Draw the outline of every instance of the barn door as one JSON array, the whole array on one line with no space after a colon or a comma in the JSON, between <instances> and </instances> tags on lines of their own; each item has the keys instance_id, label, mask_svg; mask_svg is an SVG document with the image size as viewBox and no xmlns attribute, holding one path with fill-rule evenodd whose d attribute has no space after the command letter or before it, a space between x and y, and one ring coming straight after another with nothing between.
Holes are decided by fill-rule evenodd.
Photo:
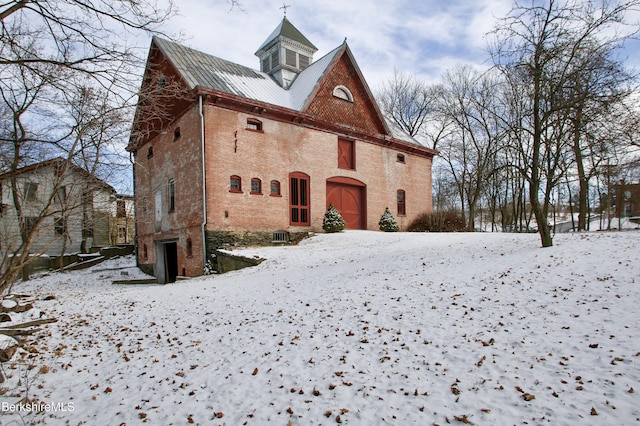
<instances>
[{"instance_id":1,"label":"barn door","mask_svg":"<svg viewBox=\"0 0 640 426\"><path fill-rule=\"evenodd\" d=\"M347 229L366 229L366 202L365 187L363 183L354 179L343 177L335 177L327 179L326 188L326 200L327 208L331 204L339 211L345 221Z\"/></svg>"},{"instance_id":2,"label":"barn door","mask_svg":"<svg viewBox=\"0 0 640 426\"><path fill-rule=\"evenodd\" d=\"M309 192L310 188L310 183L309 176L304 173L297 172L290 174L290 224L293 226L310 226L310 204L309 200L310 196Z\"/></svg>"}]
</instances>

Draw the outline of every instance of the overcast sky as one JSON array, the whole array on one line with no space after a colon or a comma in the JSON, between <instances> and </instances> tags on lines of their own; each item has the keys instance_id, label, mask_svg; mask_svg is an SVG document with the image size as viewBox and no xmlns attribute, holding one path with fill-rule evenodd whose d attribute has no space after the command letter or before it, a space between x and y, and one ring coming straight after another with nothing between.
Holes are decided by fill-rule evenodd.
<instances>
[{"instance_id":1,"label":"overcast sky","mask_svg":"<svg viewBox=\"0 0 640 426\"><path fill-rule=\"evenodd\" d=\"M180 15L169 21L167 29L171 32L183 32L183 44L208 53L256 69L260 67L255 52L284 17L283 4L288 4L287 17L318 49L313 60L318 59L342 43L345 37L369 85L374 92L392 76L394 68L410 73L430 82L438 82L444 70L463 63L485 68L489 65L485 34L493 29L497 18L505 16L511 8L512 0L324 0L320 1L300 0L273 1L259 0L239 0L240 7L231 8L228 0L179 0L178 4ZM640 63L640 46L636 41L629 62Z\"/></svg>"},{"instance_id":2,"label":"overcast sky","mask_svg":"<svg viewBox=\"0 0 640 426\"><path fill-rule=\"evenodd\" d=\"M512 0L447 0L325 0L321 1L293 0L280 1L240 0L241 8L230 9L230 4L224 0L181 0L177 2L180 14L168 24L169 31L184 33L183 44L225 59L258 69L260 64L254 53L281 21L284 15L282 5L287 3L287 18L319 49L313 59L318 59L342 43L345 37L368 83L374 91L393 74L394 67L432 81L438 81L442 71L459 63L470 63L480 66L489 57L484 49L485 43L484 34L492 29L497 17L504 16L510 8Z\"/></svg>"},{"instance_id":3,"label":"overcast sky","mask_svg":"<svg viewBox=\"0 0 640 426\"><path fill-rule=\"evenodd\" d=\"M506 15L513 5L511 0L326 0L319 1L299 0L239 0L241 6L231 9L228 0L178 0L179 15L170 21L167 28L171 33L183 32L183 44L202 51L259 70L259 63L254 53L281 21L284 15L283 4L288 5L287 18L319 49L313 60L318 59L342 43L345 37L369 85L374 92L392 76L394 68L414 75L429 82L438 82L444 70L463 63L481 67L489 66L485 34L493 29L497 19ZM640 64L640 48L634 43L635 50L630 51L631 61Z\"/></svg>"}]
</instances>

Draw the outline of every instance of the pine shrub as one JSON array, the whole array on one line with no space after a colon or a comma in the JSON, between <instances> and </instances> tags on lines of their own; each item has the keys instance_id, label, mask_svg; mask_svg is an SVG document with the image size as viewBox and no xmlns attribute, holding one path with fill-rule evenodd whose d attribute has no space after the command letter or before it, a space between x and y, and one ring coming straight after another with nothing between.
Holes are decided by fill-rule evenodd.
<instances>
[{"instance_id":1,"label":"pine shrub","mask_svg":"<svg viewBox=\"0 0 640 426\"><path fill-rule=\"evenodd\" d=\"M379 227L381 231L388 232L398 232L400 227L392 215L388 207L387 207L379 222Z\"/></svg>"},{"instance_id":2,"label":"pine shrub","mask_svg":"<svg viewBox=\"0 0 640 426\"><path fill-rule=\"evenodd\" d=\"M333 233L342 231L346 225L344 220L339 211L331 204L325 213L323 221L323 230L328 233Z\"/></svg>"}]
</instances>

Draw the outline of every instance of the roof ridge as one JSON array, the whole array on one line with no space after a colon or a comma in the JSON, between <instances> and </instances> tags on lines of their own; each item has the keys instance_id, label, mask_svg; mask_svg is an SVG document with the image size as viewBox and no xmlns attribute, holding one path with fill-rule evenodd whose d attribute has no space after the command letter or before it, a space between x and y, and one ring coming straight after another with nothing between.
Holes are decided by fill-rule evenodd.
<instances>
[{"instance_id":1,"label":"roof ridge","mask_svg":"<svg viewBox=\"0 0 640 426\"><path fill-rule=\"evenodd\" d=\"M285 16L279 24L259 47L256 52L256 54L267 47L280 36L282 36L298 42L316 51L318 50L308 38L301 33Z\"/></svg>"}]
</instances>

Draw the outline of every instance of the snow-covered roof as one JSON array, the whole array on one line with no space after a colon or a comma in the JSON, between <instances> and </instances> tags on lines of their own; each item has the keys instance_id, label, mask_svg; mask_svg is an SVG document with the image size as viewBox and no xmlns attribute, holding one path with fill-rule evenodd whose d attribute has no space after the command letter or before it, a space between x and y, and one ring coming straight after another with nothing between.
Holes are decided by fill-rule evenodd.
<instances>
[{"instance_id":1,"label":"snow-covered roof","mask_svg":"<svg viewBox=\"0 0 640 426\"><path fill-rule=\"evenodd\" d=\"M345 45L341 45L311 64L305 69L299 73L289 88L285 89L274 79L266 73L235 63L220 58L155 36L153 42L172 63L191 89L200 86L301 112L305 109L316 87ZM422 145L391 120L384 116L385 122L393 138L412 144Z\"/></svg>"},{"instance_id":2,"label":"snow-covered roof","mask_svg":"<svg viewBox=\"0 0 640 426\"><path fill-rule=\"evenodd\" d=\"M174 65L185 80L191 89L200 86L275 105L299 111L305 104L309 96L340 48L337 48L321 59L313 63L298 75L289 90L285 89L266 73L207 54L155 36L154 41L157 46Z\"/></svg>"}]
</instances>

